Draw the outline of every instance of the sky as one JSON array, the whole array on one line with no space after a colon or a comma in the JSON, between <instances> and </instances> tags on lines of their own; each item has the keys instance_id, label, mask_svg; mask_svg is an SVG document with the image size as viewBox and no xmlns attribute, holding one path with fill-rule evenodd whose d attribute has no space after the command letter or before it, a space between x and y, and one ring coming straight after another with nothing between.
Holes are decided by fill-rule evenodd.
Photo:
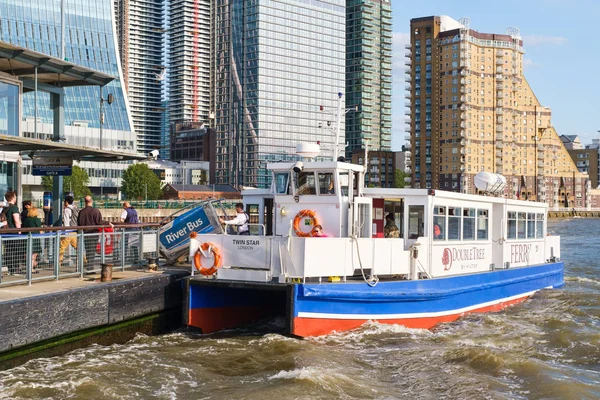
<instances>
[{"instance_id":1,"label":"sky","mask_svg":"<svg viewBox=\"0 0 600 400\"><path fill-rule=\"evenodd\" d=\"M600 37L595 31L600 25L600 0L507 0L494 2L477 0L422 0L418 1L392 0L393 32L393 127L392 150L400 150L405 141L405 45L410 42L409 33L410 19L435 15L447 15L457 20L464 17L470 18L472 29L484 33L505 33L507 27L516 27L520 29L525 51L524 60L524 74L541 104L552 109L552 124L560 135L579 135L584 144L589 144L593 138L600 138Z\"/></svg>"}]
</instances>

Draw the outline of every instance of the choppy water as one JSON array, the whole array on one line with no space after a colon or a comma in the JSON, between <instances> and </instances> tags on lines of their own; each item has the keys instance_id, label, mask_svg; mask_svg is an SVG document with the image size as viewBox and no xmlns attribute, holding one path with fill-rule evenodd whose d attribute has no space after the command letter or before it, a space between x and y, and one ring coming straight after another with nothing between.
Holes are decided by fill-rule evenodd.
<instances>
[{"instance_id":1,"label":"choppy water","mask_svg":"<svg viewBox=\"0 0 600 400\"><path fill-rule=\"evenodd\" d=\"M572 219L550 222L550 232L562 235L562 256L566 269L566 288L559 290L546 291L523 303L496 314L473 315L430 331L407 329L395 326L369 324L356 331L314 339L300 340L250 329L206 336L178 333L155 337L140 336L124 345L94 346L74 351L64 356L31 361L20 367L0 372L0 399L262 399L548 399L600 399L600 220ZM271 321L274 329L283 321Z\"/></svg>"}]
</instances>

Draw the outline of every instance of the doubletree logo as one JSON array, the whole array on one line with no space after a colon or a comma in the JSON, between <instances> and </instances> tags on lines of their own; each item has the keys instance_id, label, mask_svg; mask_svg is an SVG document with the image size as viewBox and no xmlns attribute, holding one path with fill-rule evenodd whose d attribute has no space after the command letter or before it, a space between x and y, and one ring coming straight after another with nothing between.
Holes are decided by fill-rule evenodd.
<instances>
[{"instance_id":1,"label":"doubletree logo","mask_svg":"<svg viewBox=\"0 0 600 400\"><path fill-rule=\"evenodd\" d=\"M450 270L450 269L452 265L452 254L450 249L446 248L445 248L443 252L442 259L442 263L444 266L444 271Z\"/></svg>"}]
</instances>

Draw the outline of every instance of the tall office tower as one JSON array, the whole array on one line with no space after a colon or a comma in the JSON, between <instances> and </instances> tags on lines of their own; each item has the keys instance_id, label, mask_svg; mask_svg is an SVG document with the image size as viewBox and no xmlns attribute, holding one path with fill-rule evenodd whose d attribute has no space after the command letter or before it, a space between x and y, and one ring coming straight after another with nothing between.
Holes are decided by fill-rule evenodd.
<instances>
[{"instance_id":1,"label":"tall office tower","mask_svg":"<svg viewBox=\"0 0 600 400\"><path fill-rule=\"evenodd\" d=\"M470 29L468 19L455 20L446 16L411 19L411 43L409 52L410 120L411 145L414 149L412 177L413 187L445 189L475 194L474 177L481 170L505 175L507 182L505 193L509 197L543 201L557 207L584 206L587 176L579 172L551 124L551 112L549 108L541 106L523 74L523 43L516 28L509 28L506 34L486 34Z\"/></svg>"},{"instance_id":2,"label":"tall office tower","mask_svg":"<svg viewBox=\"0 0 600 400\"><path fill-rule=\"evenodd\" d=\"M371 150L391 151L391 122L392 118L391 105L392 70L392 35L391 2L387 0L347 0L346 6L346 106L349 110L346 114L345 134L348 145L345 152L349 159L354 149L364 149L366 140ZM352 106L358 106L358 113L352 110Z\"/></svg>"},{"instance_id":3,"label":"tall office tower","mask_svg":"<svg viewBox=\"0 0 600 400\"><path fill-rule=\"evenodd\" d=\"M169 0L168 11L169 34L168 79L169 123L175 123L184 121L203 122L208 122L210 114L211 90L210 80L211 58L211 4L211 0Z\"/></svg>"},{"instance_id":4,"label":"tall office tower","mask_svg":"<svg viewBox=\"0 0 600 400\"><path fill-rule=\"evenodd\" d=\"M215 82L214 86L215 126L217 137L216 179L218 183L264 187L271 183L264 162L295 159L296 144L302 142L321 143L322 155L331 158L335 139L335 115L338 105L338 93L343 93L345 88L345 0L311 1L292 0L263 2L232 0L218 3L214 9L215 33ZM339 143L344 144L343 127L344 119L341 118Z\"/></svg>"},{"instance_id":5,"label":"tall office tower","mask_svg":"<svg viewBox=\"0 0 600 400\"><path fill-rule=\"evenodd\" d=\"M79 0L64 0L64 38L61 34L61 0L43 0L35 2L25 2L18 0L0 0L0 39L17 45L56 57L118 77L122 77L114 31L112 0L99 0L91 2L83 2ZM66 142L100 148L100 92L98 87L90 86L65 88L65 125L76 128L86 129L66 129ZM102 89L104 98L109 94L114 95L114 102L110 105L104 104L103 142L102 147L135 152L135 140L132 136L132 126L126 96L123 90L121 79L117 79ZM24 95L23 117L26 121L34 116L34 97L32 92ZM40 106L38 110L38 118L44 123L52 123L52 109ZM38 96L38 105L49 104L49 96L41 92ZM23 134L31 135L31 131Z\"/></svg>"},{"instance_id":6,"label":"tall office tower","mask_svg":"<svg viewBox=\"0 0 600 400\"><path fill-rule=\"evenodd\" d=\"M127 93L137 139L138 152L146 154L151 151L161 147L161 123L162 115L166 111L162 106L162 84L166 76L166 67L163 62L163 39L164 35L163 16L164 0L114 0L116 29L121 63L123 70L123 82Z\"/></svg>"}]
</instances>

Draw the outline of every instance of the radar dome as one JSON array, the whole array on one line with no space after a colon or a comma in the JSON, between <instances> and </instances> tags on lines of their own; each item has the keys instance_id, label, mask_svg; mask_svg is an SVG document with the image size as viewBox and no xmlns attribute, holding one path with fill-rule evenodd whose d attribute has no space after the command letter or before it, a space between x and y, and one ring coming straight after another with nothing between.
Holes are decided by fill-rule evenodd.
<instances>
[{"instance_id":1,"label":"radar dome","mask_svg":"<svg viewBox=\"0 0 600 400\"><path fill-rule=\"evenodd\" d=\"M484 171L477 173L474 179L474 183L477 188L482 191L495 194L501 193L504 189L506 185L506 178L502 175Z\"/></svg>"},{"instance_id":2,"label":"radar dome","mask_svg":"<svg viewBox=\"0 0 600 400\"><path fill-rule=\"evenodd\" d=\"M320 147L318 144L314 143L298 143L297 146L296 150L296 154L302 157L309 158L313 158L319 155L320 151Z\"/></svg>"}]
</instances>

